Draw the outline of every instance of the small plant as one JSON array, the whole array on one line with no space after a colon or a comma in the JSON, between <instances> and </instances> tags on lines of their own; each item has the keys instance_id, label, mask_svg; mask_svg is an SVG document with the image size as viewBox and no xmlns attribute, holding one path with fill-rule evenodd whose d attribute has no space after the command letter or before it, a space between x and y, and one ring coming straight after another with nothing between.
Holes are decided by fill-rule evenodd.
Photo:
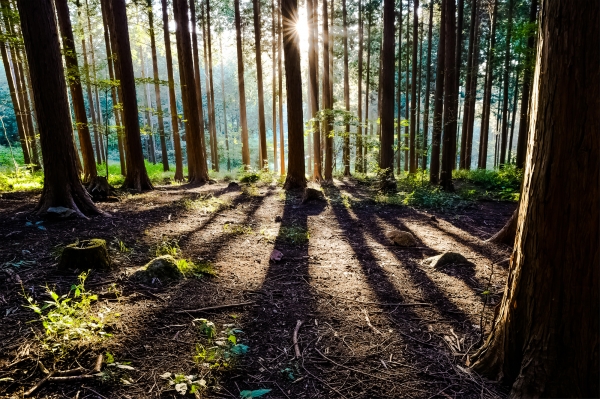
<instances>
[{"instance_id":1,"label":"small plant","mask_svg":"<svg viewBox=\"0 0 600 399\"><path fill-rule=\"evenodd\" d=\"M178 243L178 240L174 239L169 239L163 236L160 243L158 243L155 249L155 253L156 257L159 257L165 255L177 256L180 250Z\"/></svg>"},{"instance_id":2,"label":"small plant","mask_svg":"<svg viewBox=\"0 0 600 399\"><path fill-rule=\"evenodd\" d=\"M211 195L200 196L200 197L196 199L191 199L187 198L181 201L183 207L188 210L199 210L205 213L205 214L217 212L229 208L231 204L229 200L218 198Z\"/></svg>"},{"instance_id":3,"label":"small plant","mask_svg":"<svg viewBox=\"0 0 600 399\"><path fill-rule=\"evenodd\" d=\"M258 190L257 186L253 184L249 184L241 187L242 193L247 196L253 197L260 196L259 190Z\"/></svg>"},{"instance_id":4,"label":"small plant","mask_svg":"<svg viewBox=\"0 0 600 399\"><path fill-rule=\"evenodd\" d=\"M84 283L89 273L82 273L79 277L79 284L72 285L68 294L61 296L46 286L46 290L51 299L41 306L31 297L25 294L28 303L26 307L32 310L39 316L45 331L45 336L42 340L43 346L50 351L61 353L76 345L82 345L94 343L103 338L111 336L105 330L105 326L119 316L118 312L114 314L109 307L104 306L97 312L92 312L92 303L97 300L97 295L85 290Z\"/></svg>"},{"instance_id":5,"label":"small plant","mask_svg":"<svg viewBox=\"0 0 600 399\"><path fill-rule=\"evenodd\" d=\"M206 380L196 375L192 375L176 374L167 372L163 374L162 373L161 378L168 380L168 384L173 387L180 395L185 395L189 392L190 394L194 394L200 390L206 389Z\"/></svg>"},{"instance_id":6,"label":"small plant","mask_svg":"<svg viewBox=\"0 0 600 399\"><path fill-rule=\"evenodd\" d=\"M282 226L279 231L279 234L283 239L296 245L305 243L309 241L310 235L308 231L302 227L298 226Z\"/></svg>"},{"instance_id":7,"label":"small plant","mask_svg":"<svg viewBox=\"0 0 600 399\"><path fill-rule=\"evenodd\" d=\"M100 377L102 381L107 382L114 381L118 381L125 385L131 385L133 381L126 372L130 371L134 371L136 369L131 366L131 362L117 362L114 357L110 352L106 352L104 357L107 367L101 372L94 375Z\"/></svg>"},{"instance_id":8,"label":"small plant","mask_svg":"<svg viewBox=\"0 0 600 399\"><path fill-rule=\"evenodd\" d=\"M253 234L253 230L251 226L239 224L237 224L227 223L223 225L223 229L226 233L235 235L252 234Z\"/></svg>"},{"instance_id":9,"label":"small plant","mask_svg":"<svg viewBox=\"0 0 600 399\"><path fill-rule=\"evenodd\" d=\"M118 240L118 242L117 243L119 252L123 253L127 253L131 252L131 248L130 250L122 240Z\"/></svg>"},{"instance_id":10,"label":"small plant","mask_svg":"<svg viewBox=\"0 0 600 399\"><path fill-rule=\"evenodd\" d=\"M207 339L207 343L212 345L204 345L199 343L196 348L196 354L194 357L195 361L203 368L211 370L229 368L234 359L247 353L249 347L238 342L238 336L242 331L234 326L234 324L223 324L224 329L218 335L214 324L206 319L196 319L193 321L199 323L200 333Z\"/></svg>"},{"instance_id":11,"label":"small plant","mask_svg":"<svg viewBox=\"0 0 600 399\"><path fill-rule=\"evenodd\" d=\"M178 268L183 274L186 278L193 277L200 277L208 275L209 276L215 276L216 274L214 270L213 265L209 262L195 263L191 261L184 259L177 259L176 262Z\"/></svg>"}]
</instances>

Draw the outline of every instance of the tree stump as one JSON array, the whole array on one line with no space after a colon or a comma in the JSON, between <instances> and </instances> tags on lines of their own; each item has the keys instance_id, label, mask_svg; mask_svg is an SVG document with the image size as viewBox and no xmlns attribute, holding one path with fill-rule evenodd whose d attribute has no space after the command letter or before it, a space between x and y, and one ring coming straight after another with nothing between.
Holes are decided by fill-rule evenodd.
<instances>
[{"instance_id":1,"label":"tree stump","mask_svg":"<svg viewBox=\"0 0 600 399\"><path fill-rule=\"evenodd\" d=\"M97 239L84 240L68 245L63 249L58 266L59 270L79 269L80 270L94 269L99 270L109 270L113 268L109 258L105 239Z\"/></svg>"}]
</instances>

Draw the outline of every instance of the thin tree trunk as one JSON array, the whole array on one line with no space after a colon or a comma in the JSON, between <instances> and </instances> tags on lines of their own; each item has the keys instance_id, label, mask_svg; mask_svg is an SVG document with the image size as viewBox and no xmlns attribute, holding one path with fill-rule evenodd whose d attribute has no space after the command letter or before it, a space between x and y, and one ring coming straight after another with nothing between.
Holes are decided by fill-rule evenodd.
<instances>
[{"instance_id":1,"label":"thin tree trunk","mask_svg":"<svg viewBox=\"0 0 600 399\"><path fill-rule=\"evenodd\" d=\"M459 169L468 169L468 164L472 161L468 157L467 144L469 135L468 133L470 121L471 107L474 106L474 99L472 95L472 87L473 81L472 76L475 71L473 69L474 49L475 49L474 45L477 21L477 0L471 0L470 26L469 31L469 44L468 49L465 91L465 99L463 109L463 116L461 141Z\"/></svg>"},{"instance_id":2,"label":"thin tree trunk","mask_svg":"<svg viewBox=\"0 0 600 399\"><path fill-rule=\"evenodd\" d=\"M428 147L428 141L430 102L431 72L431 61L432 39L433 17L433 0L431 0L429 6L428 44L427 55L427 62L426 83L425 96L424 115L423 138L423 146L422 167L423 171L427 169Z\"/></svg>"},{"instance_id":3,"label":"thin tree trunk","mask_svg":"<svg viewBox=\"0 0 600 399\"><path fill-rule=\"evenodd\" d=\"M600 161L598 150L600 143L596 129L599 118L600 79L598 73L589 73L600 69L600 58L597 28L600 24L600 6L596 2L546 1L541 6L540 42L533 85L530 118L531 136L527 151L522 199L519 212L516 239L504 295L490 335L483 346L473 357L475 370L512 387L509 398L554 397L597 397L599 392L598 336L600 303L598 282L600 255L597 243L600 238L598 201Z\"/></svg>"},{"instance_id":4,"label":"thin tree trunk","mask_svg":"<svg viewBox=\"0 0 600 399\"><path fill-rule=\"evenodd\" d=\"M281 8L282 12L283 43L285 59L285 65L287 97L288 143L289 148L288 155L288 171L284 187L287 190L298 188L304 188L306 184L304 158L304 127L302 111L302 86L300 56L300 46L298 33L295 27L295 23L298 19L298 11L297 0L282 0Z\"/></svg>"},{"instance_id":5,"label":"thin tree trunk","mask_svg":"<svg viewBox=\"0 0 600 399\"><path fill-rule=\"evenodd\" d=\"M430 184L436 184L439 182L440 168L440 147L442 127L442 116L444 101L445 59L445 49L446 45L445 34L445 9L444 2L450 0L442 0L441 11L439 41L437 54L436 83L434 106L432 139L430 167Z\"/></svg>"},{"instance_id":6,"label":"thin tree trunk","mask_svg":"<svg viewBox=\"0 0 600 399\"><path fill-rule=\"evenodd\" d=\"M263 79L262 64L261 39L260 10L260 5L259 0L252 0L253 8L254 35L255 39L256 69L257 75L258 97L258 114L259 124L260 160L259 168L267 170L269 166L268 162L265 115L264 104Z\"/></svg>"},{"instance_id":7,"label":"thin tree trunk","mask_svg":"<svg viewBox=\"0 0 600 399\"><path fill-rule=\"evenodd\" d=\"M456 31L456 37L455 72L455 80L457 100L456 120L458 121L460 114L460 72L462 65L463 28L464 18L464 0L458 0L457 8ZM458 129L455 135L455 141L453 142L452 159L452 170L456 169L457 152L458 142ZM463 125L464 123L464 104L463 106Z\"/></svg>"},{"instance_id":8,"label":"thin tree trunk","mask_svg":"<svg viewBox=\"0 0 600 399\"><path fill-rule=\"evenodd\" d=\"M220 67L221 75L221 89L222 93L223 113L225 140L227 160L227 170L231 172L231 162L229 150L228 130L227 121L227 114L226 110L227 108L225 92L225 85L224 76L223 61L224 61L222 41L222 35L219 36L219 41L221 57Z\"/></svg>"},{"instance_id":9,"label":"thin tree trunk","mask_svg":"<svg viewBox=\"0 0 600 399\"><path fill-rule=\"evenodd\" d=\"M106 1L107 9L109 13L109 24L111 31L111 36L115 38L115 52L117 56L115 64L117 71L116 75L120 79L123 109L123 121L126 133L125 145L127 164L126 177L122 187L134 189L138 191L154 189L145 169L138 118L138 110L132 61L125 1L121 0Z\"/></svg>"},{"instance_id":10,"label":"thin tree trunk","mask_svg":"<svg viewBox=\"0 0 600 399\"><path fill-rule=\"evenodd\" d=\"M493 78L493 67L495 48L495 35L497 23L497 14L498 0L494 0L493 7L491 24L490 41L486 65L486 83L484 91L483 106L481 127L480 134L479 160L478 164L478 168L485 169L487 162L487 153L489 133L489 123L491 107L491 97Z\"/></svg>"},{"instance_id":11,"label":"thin tree trunk","mask_svg":"<svg viewBox=\"0 0 600 399\"><path fill-rule=\"evenodd\" d=\"M406 57L405 70L406 76L405 99L405 119L410 121L410 117L409 94L409 59L410 53L408 50L410 48L410 0L407 0L407 8L406 31ZM410 140L409 125L405 125L404 148L405 148L404 155L404 170L409 172L410 154Z\"/></svg>"},{"instance_id":12,"label":"thin tree trunk","mask_svg":"<svg viewBox=\"0 0 600 399\"><path fill-rule=\"evenodd\" d=\"M421 20L419 30L419 62L418 66L417 97L417 109L416 113L417 119L416 133L415 146L416 156L415 163L416 168L418 168L420 159L419 154L424 152L424 148L420 148L419 136L421 131L420 129L421 117L421 101L422 85L423 43L423 22Z\"/></svg>"},{"instance_id":13,"label":"thin tree trunk","mask_svg":"<svg viewBox=\"0 0 600 399\"><path fill-rule=\"evenodd\" d=\"M316 0L307 0L307 13L309 36L308 41L309 47L308 51L309 67L309 93L310 117L314 120L312 124L312 146L313 144L312 152L313 154L312 177L314 181L319 182L322 180L321 148L320 128L320 124L318 120L319 102L318 97L319 93L318 80L318 63L317 65L318 40L315 34L316 29L315 25L317 22L317 11L315 5Z\"/></svg>"},{"instance_id":14,"label":"thin tree trunk","mask_svg":"<svg viewBox=\"0 0 600 399\"><path fill-rule=\"evenodd\" d=\"M519 80L519 76L518 65L517 63L515 74L515 80L513 92L512 112L511 115L510 133L507 162L512 164L512 153L514 132L516 111L517 111L518 94Z\"/></svg>"},{"instance_id":15,"label":"thin tree trunk","mask_svg":"<svg viewBox=\"0 0 600 399\"><path fill-rule=\"evenodd\" d=\"M234 0L235 12L236 40L238 79L239 102L241 129L242 151L242 162L245 168L250 168L250 159L249 142L247 122L246 105L245 90L244 71L242 45L241 22L240 7L239 0Z\"/></svg>"},{"instance_id":16,"label":"thin tree trunk","mask_svg":"<svg viewBox=\"0 0 600 399\"><path fill-rule=\"evenodd\" d=\"M280 159L279 157L280 164L281 176L285 175L285 159L283 114L283 79L282 56L283 48L281 4L281 0L278 0L278 10L279 8L278 17L278 55L277 59L278 65L278 77L279 107L279 123L280 145Z\"/></svg>"},{"instance_id":17,"label":"thin tree trunk","mask_svg":"<svg viewBox=\"0 0 600 399\"><path fill-rule=\"evenodd\" d=\"M141 74L142 80L144 81L143 85L144 89L144 95L146 122L148 130L148 135L147 139L148 147L148 161L156 164L154 143L153 138L153 123L151 115L152 104L151 101L148 88L148 84L145 82L147 77L146 64L142 46L140 46L139 51Z\"/></svg>"},{"instance_id":18,"label":"thin tree trunk","mask_svg":"<svg viewBox=\"0 0 600 399\"><path fill-rule=\"evenodd\" d=\"M411 104L410 127L410 150L409 173L414 174L417 168L416 139L417 99L416 93L417 87L417 74L418 64L417 60L418 42L418 16L419 0L413 0L413 32L412 55L412 71Z\"/></svg>"},{"instance_id":19,"label":"thin tree trunk","mask_svg":"<svg viewBox=\"0 0 600 399\"><path fill-rule=\"evenodd\" d=\"M508 133L508 117L509 95L509 86L510 82L509 77L509 72L511 52L510 49L511 45L512 25L513 10L514 0L509 0L508 5L508 16L506 40L506 44L504 68L504 82L503 105L503 114L502 123L500 161L500 168L507 162L506 158Z\"/></svg>"},{"instance_id":20,"label":"thin tree trunk","mask_svg":"<svg viewBox=\"0 0 600 399\"><path fill-rule=\"evenodd\" d=\"M516 164L517 168L524 168L524 166L527 144L527 140L529 129L529 109L531 80L533 73L533 67L534 51L536 40L536 35L532 34L527 38L527 48L525 61L521 102L520 111L520 117L516 157ZM537 18L537 12L538 0L531 0L529 19L529 23L534 23Z\"/></svg>"},{"instance_id":21,"label":"thin tree trunk","mask_svg":"<svg viewBox=\"0 0 600 399\"><path fill-rule=\"evenodd\" d=\"M29 63L33 91L44 164L44 185L41 197L35 210L39 214L43 214L51 207L61 206L72 209L81 217L102 213L94 204L81 183L77 171L77 156L73 142L73 133L67 95L67 88L58 38L58 32L54 17L54 11L50 0L41 0L34 2L18 0L18 7L24 43Z\"/></svg>"},{"instance_id":22,"label":"thin tree trunk","mask_svg":"<svg viewBox=\"0 0 600 399\"><path fill-rule=\"evenodd\" d=\"M398 24L398 40L397 57L398 61L396 94L397 112L396 134L397 138L396 163L396 174L400 177L401 169L401 152L402 143L401 139L402 126L401 122L402 120L401 111L402 105L401 101L402 85L402 11L400 6L400 10L397 12Z\"/></svg>"},{"instance_id":23,"label":"thin tree trunk","mask_svg":"<svg viewBox=\"0 0 600 399\"><path fill-rule=\"evenodd\" d=\"M350 113L350 94L349 81L348 58L348 38L347 13L346 0L342 0L343 28L343 33L342 40L343 38L344 58L343 60L344 64L344 100L346 112ZM343 137L344 138L343 153L344 176L350 176L350 125L347 120Z\"/></svg>"},{"instance_id":24,"label":"thin tree trunk","mask_svg":"<svg viewBox=\"0 0 600 399\"><path fill-rule=\"evenodd\" d=\"M358 91L357 89L358 99L357 112L358 116L357 133L355 155L355 172L360 173L365 172L363 168L363 130L362 107L362 89L363 67L363 51L364 29L363 16L364 12L362 6L362 0L358 0L358 33L359 37L358 50Z\"/></svg>"},{"instance_id":25,"label":"thin tree trunk","mask_svg":"<svg viewBox=\"0 0 600 399\"><path fill-rule=\"evenodd\" d=\"M272 123L273 145L273 170L276 175L278 171L277 155L278 151L277 140L277 89L276 82L277 75L276 66L277 68L276 59L276 49L277 39L275 33L275 29L277 14L275 6L275 0L271 0L272 10L272 27L271 31L272 41Z\"/></svg>"},{"instance_id":26,"label":"thin tree trunk","mask_svg":"<svg viewBox=\"0 0 600 399\"><path fill-rule=\"evenodd\" d=\"M372 10L367 10L368 16L367 41L366 43L367 51L366 70L365 93L365 127L364 136L366 136L370 125L369 118L369 107L370 103L369 99L370 95L370 73L371 69L370 65L371 53L371 41L372 19ZM367 162L368 146L366 142L363 142L363 172L367 174Z\"/></svg>"},{"instance_id":27,"label":"thin tree trunk","mask_svg":"<svg viewBox=\"0 0 600 399\"><path fill-rule=\"evenodd\" d=\"M198 44L197 31L198 25L195 0L190 0L190 17L192 22L191 26L192 30L192 53L194 65L194 70L195 84L194 88L197 99L197 103L200 126L200 142L201 150L206 157L205 126L205 121L202 94L200 67ZM212 140L210 140L211 144ZM212 155L212 148L211 153Z\"/></svg>"},{"instance_id":28,"label":"thin tree trunk","mask_svg":"<svg viewBox=\"0 0 600 399\"><path fill-rule=\"evenodd\" d=\"M89 68L87 56L85 37L82 41L82 50L83 54L84 66L83 65L86 81L86 89L88 100L88 105L92 122L92 130L96 146L96 160L99 164L104 162L104 154L101 136L98 132L98 124L97 124L95 108L92 92L90 81ZM87 116L85 118L86 123L87 125ZM72 95L73 99L75 97ZM78 124L81 122L77 122Z\"/></svg>"},{"instance_id":29,"label":"thin tree trunk","mask_svg":"<svg viewBox=\"0 0 600 399\"><path fill-rule=\"evenodd\" d=\"M457 120L457 90L455 74L456 38L456 21L455 17L456 9L454 0L446 0L445 26L446 30L445 39L446 43L445 50L445 65L446 67L444 87L445 95L443 119L444 119L442 158L440 178L440 184L443 189L447 191L453 191L452 170L455 162L454 151L456 144Z\"/></svg>"},{"instance_id":30,"label":"thin tree trunk","mask_svg":"<svg viewBox=\"0 0 600 399\"><path fill-rule=\"evenodd\" d=\"M218 143L216 129L215 101L214 96L214 84L213 73L212 52L211 33L210 10L210 0L206 0L206 21L202 18L203 22L205 53L205 58L208 56L207 62L205 62L205 68L207 72L207 96L211 98L208 103L209 109L209 127L212 138L212 148L213 170L219 172L219 166Z\"/></svg>"},{"instance_id":31,"label":"thin tree trunk","mask_svg":"<svg viewBox=\"0 0 600 399\"><path fill-rule=\"evenodd\" d=\"M473 137L476 104L477 86L480 57L479 55L480 49L480 35L478 34L481 20L481 17L477 16L476 19L475 34L472 65L471 72L471 84L469 98L470 103L468 120L466 144L466 156L465 167L468 171L471 169L472 159Z\"/></svg>"},{"instance_id":32,"label":"thin tree trunk","mask_svg":"<svg viewBox=\"0 0 600 399\"><path fill-rule=\"evenodd\" d=\"M67 0L55 0L55 5L61 32L66 69L69 76L69 84L73 105L83 161L83 181L88 182L97 176L96 164L94 158L93 150L87 120L79 70L73 32L70 19ZM100 153L97 158L101 160ZM91 108L93 103L89 103Z\"/></svg>"},{"instance_id":33,"label":"thin tree trunk","mask_svg":"<svg viewBox=\"0 0 600 399\"><path fill-rule=\"evenodd\" d=\"M327 4L327 0L323 0L323 109L328 110L332 110L333 106L332 101L332 92L330 84L331 75L330 74L330 41L328 13ZM333 139L332 134L333 126L331 117L327 116L324 124L325 126L325 156L324 177L325 181L332 181L333 163Z\"/></svg>"}]
</instances>

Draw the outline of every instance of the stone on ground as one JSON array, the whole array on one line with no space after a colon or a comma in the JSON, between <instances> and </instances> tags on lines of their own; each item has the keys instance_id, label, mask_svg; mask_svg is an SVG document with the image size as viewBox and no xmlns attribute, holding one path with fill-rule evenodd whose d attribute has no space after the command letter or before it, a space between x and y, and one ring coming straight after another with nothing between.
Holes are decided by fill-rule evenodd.
<instances>
[{"instance_id":1,"label":"stone on ground","mask_svg":"<svg viewBox=\"0 0 600 399\"><path fill-rule=\"evenodd\" d=\"M416 240L412 234L408 232L397 230L392 230L385 233L385 236L397 245L406 247L413 246L417 244Z\"/></svg>"},{"instance_id":2,"label":"stone on ground","mask_svg":"<svg viewBox=\"0 0 600 399\"><path fill-rule=\"evenodd\" d=\"M113 268L108 253L105 240L96 238L87 240L79 241L75 243L67 245L63 250L59 262L58 267L60 270L77 269L81 271L92 269L99 270L109 270Z\"/></svg>"},{"instance_id":3,"label":"stone on ground","mask_svg":"<svg viewBox=\"0 0 600 399\"><path fill-rule=\"evenodd\" d=\"M325 201L324 193L320 190L307 187L304 191L302 199L302 204L304 204L310 201Z\"/></svg>"},{"instance_id":4,"label":"stone on ground","mask_svg":"<svg viewBox=\"0 0 600 399\"><path fill-rule=\"evenodd\" d=\"M163 284L180 280L184 278L184 276L177 266L176 260L171 255L166 255L159 257L152 260L146 265L142 267L132 274L132 278L148 284L152 284L156 283L156 280Z\"/></svg>"},{"instance_id":5,"label":"stone on ground","mask_svg":"<svg viewBox=\"0 0 600 399\"><path fill-rule=\"evenodd\" d=\"M440 269L446 266L451 265L471 265L472 263L467 260L464 256L458 253L450 252L446 252L446 253L425 259L423 262L424 265L427 265L435 269Z\"/></svg>"}]
</instances>

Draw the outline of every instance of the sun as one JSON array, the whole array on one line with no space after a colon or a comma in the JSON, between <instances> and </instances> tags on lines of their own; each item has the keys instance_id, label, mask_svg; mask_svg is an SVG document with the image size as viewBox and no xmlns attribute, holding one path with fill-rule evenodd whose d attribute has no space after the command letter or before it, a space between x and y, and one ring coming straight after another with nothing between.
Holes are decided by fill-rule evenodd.
<instances>
[{"instance_id":1,"label":"sun","mask_svg":"<svg viewBox=\"0 0 600 399\"><path fill-rule=\"evenodd\" d=\"M308 51L309 35L309 31L308 26L306 8L304 7L300 7L298 15L298 20L295 25L299 38L301 51L303 52Z\"/></svg>"}]
</instances>

